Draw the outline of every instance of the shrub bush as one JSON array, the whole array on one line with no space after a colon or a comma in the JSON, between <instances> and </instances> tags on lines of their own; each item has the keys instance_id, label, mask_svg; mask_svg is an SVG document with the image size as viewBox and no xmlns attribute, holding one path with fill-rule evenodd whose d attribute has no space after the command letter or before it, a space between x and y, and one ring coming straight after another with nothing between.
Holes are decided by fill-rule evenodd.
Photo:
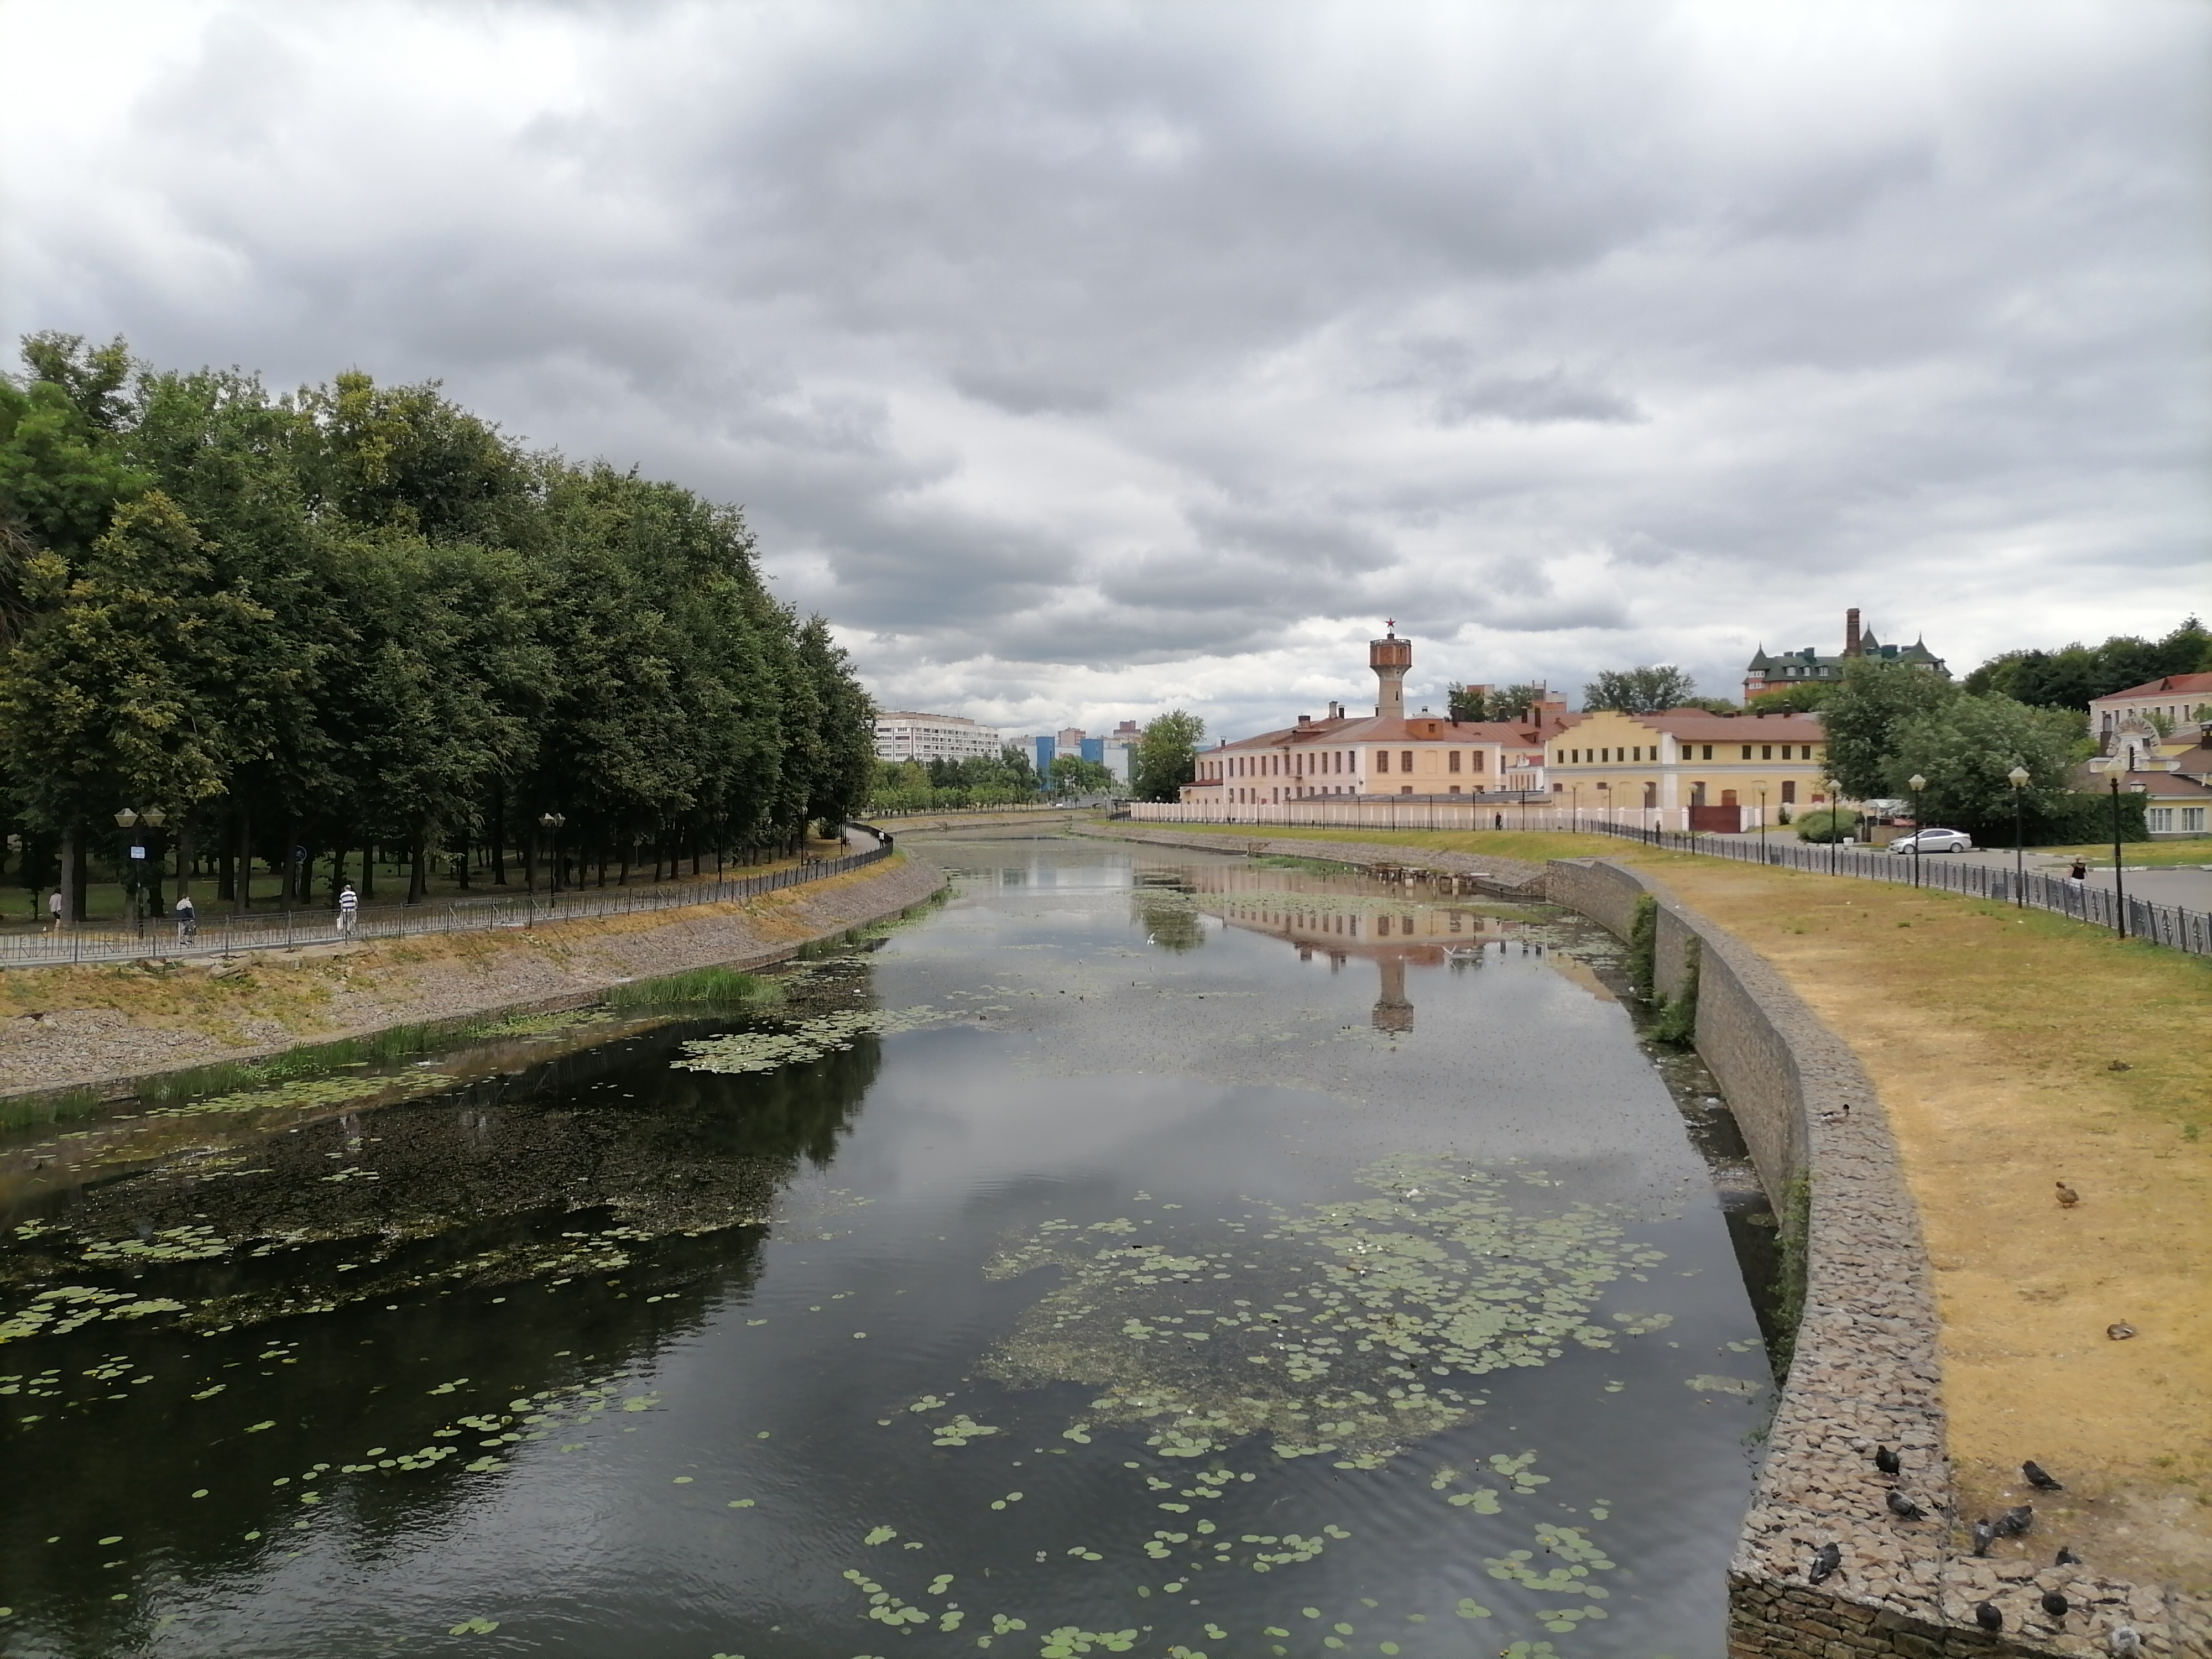
<instances>
[{"instance_id":1,"label":"shrub bush","mask_svg":"<svg viewBox=\"0 0 2212 1659\"><path fill-rule=\"evenodd\" d=\"M1862 821L1861 815L1849 808L1818 809L1804 814L1796 825L1800 840L1825 843L1836 842L1853 834Z\"/></svg>"}]
</instances>

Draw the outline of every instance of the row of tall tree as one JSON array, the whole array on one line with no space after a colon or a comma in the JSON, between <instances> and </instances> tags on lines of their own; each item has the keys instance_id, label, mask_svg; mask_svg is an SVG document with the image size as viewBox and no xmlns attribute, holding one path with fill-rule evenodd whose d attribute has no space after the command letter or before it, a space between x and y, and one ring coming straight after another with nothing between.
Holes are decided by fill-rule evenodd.
<instances>
[{"instance_id":1,"label":"row of tall tree","mask_svg":"<svg viewBox=\"0 0 2212 1659\"><path fill-rule=\"evenodd\" d=\"M25 374L0 381L0 780L33 860L59 860L80 900L88 847L110 845L118 808L160 808L172 833L219 850L224 887L256 856L286 872L287 897L305 899L303 866L320 860L332 887L371 843L404 853L416 897L433 850L472 845L530 856L542 817L558 815L563 860L663 863L794 844L811 820L838 820L860 805L872 777L872 708L821 617L802 617L768 592L741 513L674 484L523 447L428 385L386 387L356 372L283 396L242 372L153 370L124 347L44 334L24 342Z\"/></svg>"},{"instance_id":2,"label":"row of tall tree","mask_svg":"<svg viewBox=\"0 0 2212 1659\"><path fill-rule=\"evenodd\" d=\"M2212 671L2212 634L2192 615L2158 641L2129 635L2112 636L2094 647L2077 642L2053 650L2032 649L2007 652L1983 664L1966 677L1964 689L1973 693L1997 692L2029 705L2087 711L2092 700L2170 676Z\"/></svg>"},{"instance_id":3,"label":"row of tall tree","mask_svg":"<svg viewBox=\"0 0 2212 1659\"><path fill-rule=\"evenodd\" d=\"M961 807L1018 804L1035 800L1043 787L1031 762L1018 745L1008 744L995 756L920 761L875 762L866 804L873 811L954 810Z\"/></svg>"}]
</instances>

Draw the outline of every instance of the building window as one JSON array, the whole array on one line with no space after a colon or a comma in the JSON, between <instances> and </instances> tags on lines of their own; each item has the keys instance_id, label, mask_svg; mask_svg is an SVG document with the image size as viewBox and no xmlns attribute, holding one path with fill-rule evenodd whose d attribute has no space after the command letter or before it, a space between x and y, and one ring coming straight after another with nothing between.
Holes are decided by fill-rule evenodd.
<instances>
[{"instance_id":1,"label":"building window","mask_svg":"<svg viewBox=\"0 0 2212 1659\"><path fill-rule=\"evenodd\" d=\"M1783 805L1795 805L1796 801L1796 783L1795 780L1784 780L1780 785L1781 793L1780 799Z\"/></svg>"},{"instance_id":2,"label":"building window","mask_svg":"<svg viewBox=\"0 0 2212 1659\"><path fill-rule=\"evenodd\" d=\"M2174 827L2175 809L2165 807L2153 807L2146 811L2147 827L2153 833L2171 832Z\"/></svg>"},{"instance_id":3,"label":"building window","mask_svg":"<svg viewBox=\"0 0 2212 1659\"><path fill-rule=\"evenodd\" d=\"M1448 771L1456 774L1462 770L1462 759L1461 751L1453 750L1449 753Z\"/></svg>"},{"instance_id":4,"label":"building window","mask_svg":"<svg viewBox=\"0 0 2212 1659\"><path fill-rule=\"evenodd\" d=\"M1469 770L1479 773L1486 771L1486 757L1484 752L1478 750L1471 753Z\"/></svg>"},{"instance_id":5,"label":"building window","mask_svg":"<svg viewBox=\"0 0 2212 1659\"><path fill-rule=\"evenodd\" d=\"M1376 771L1379 773L1387 773L1389 769L1389 751L1378 750L1376 753Z\"/></svg>"},{"instance_id":6,"label":"building window","mask_svg":"<svg viewBox=\"0 0 2212 1659\"><path fill-rule=\"evenodd\" d=\"M1732 789L1723 789L1721 805L1725 806L1735 806L1739 805L1736 791Z\"/></svg>"},{"instance_id":7,"label":"building window","mask_svg":"<svg viewBox=\"0 0 2212 1659\"><path fill-rule=\"evenodd\" d=\"M1742 744L1741 749L1741 759L1749 760L1753 756L1753 744Z\"/></svg>"},{"instance_id":8,"label":"building window","mask_svg":"<svg viewBox=\"0 0 2212 1659\"><path fill-rule=\"evenodd\" d=\"M1457 784L1454 784L1449 787L1449 793L1462 793L1461 786Z\"/></svg>"},{"instance_id":9,"label":"building window","mask_svg":"<svg viewBox=\"0 0 2212 1659\"><path fill-rule=\"evenodd\" d=\"M1702 748L1702 758L1705 760L1711 760L1714 757L1714 746L1711 744L1705 744Z\"/></svg>"},{"instance_id":10,"label":"building window","mask_svg":"<svg viewBox=\"0 0 2212 1659\"><path fill-rule=\"evenodd\" d=\"M1411 795L1413 792L1412 785L1405 785L1401 787L1401 793L1406 795Z\"/></svg>"},{"instance_id":11,"label":"building window","mask_svg":"<svg viewBox=\"0 0 2212 1659\"><path fill-rule=\"evenodd\" d=\"M2202 807L2187 807L2181 809L2181 829L2185 833L2203 833L2205 829L2206 811Z\"/></svg>"},{"instance_id":12,"label":"building window","mask_svg":"<svg viewBox=\"0 0 2212 1659\"><path fill-rule=\"evenodd\" d=\"M1401 771L1409 774L1413 769L1413 751L1408 750L1401 752Z\"/></svg>"},{"instance_id":13,"label":"building window","mask_svg":"<svg viewBox=\"0 0 2212 1659\"><path fill-rule=\"evenodd\" d=\"M1772 751L1773 744L1761 745L1761 757L1766 759L1773 759Z\"/></svg>"}]
</instances>

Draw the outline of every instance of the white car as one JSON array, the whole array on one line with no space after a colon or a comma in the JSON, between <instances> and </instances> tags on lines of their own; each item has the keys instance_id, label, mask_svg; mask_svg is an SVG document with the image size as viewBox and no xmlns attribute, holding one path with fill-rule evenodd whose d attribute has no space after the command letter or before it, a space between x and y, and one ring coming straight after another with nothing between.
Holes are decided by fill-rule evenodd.
<instances>
[{"instance_id":1,"label":"white car","mask_svg":"<svg viewBox=\"0 0 2212 1659\"><path fill-rule=\"evenodd\" d=\"M1893 841L1888 844L1891 853L1902 854L1966 852L1974 850L1971 836L1963 832L1948 829L1930 827Z\"/></svg>"}]
</instances>

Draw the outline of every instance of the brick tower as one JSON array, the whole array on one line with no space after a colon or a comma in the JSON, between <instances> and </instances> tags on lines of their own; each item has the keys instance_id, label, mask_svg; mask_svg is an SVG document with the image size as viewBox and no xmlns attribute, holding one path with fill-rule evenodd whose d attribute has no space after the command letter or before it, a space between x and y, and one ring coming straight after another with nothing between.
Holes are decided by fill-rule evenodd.
<instances>
[{"instance_id":1,"label":"brick tower","mask_svg":"<svg viewBox=\"0 0 2212 1659\"><path fill-rule=\"evenodd\" d=\"M1370 664L1378 680L1377 717L1399 720L1404 719L1403 679L1410 668L1412 659L1411 641L1395 635L1395 619L1386 620L1386 637L1370 641Z\"/></svg>"}]
</instances>

